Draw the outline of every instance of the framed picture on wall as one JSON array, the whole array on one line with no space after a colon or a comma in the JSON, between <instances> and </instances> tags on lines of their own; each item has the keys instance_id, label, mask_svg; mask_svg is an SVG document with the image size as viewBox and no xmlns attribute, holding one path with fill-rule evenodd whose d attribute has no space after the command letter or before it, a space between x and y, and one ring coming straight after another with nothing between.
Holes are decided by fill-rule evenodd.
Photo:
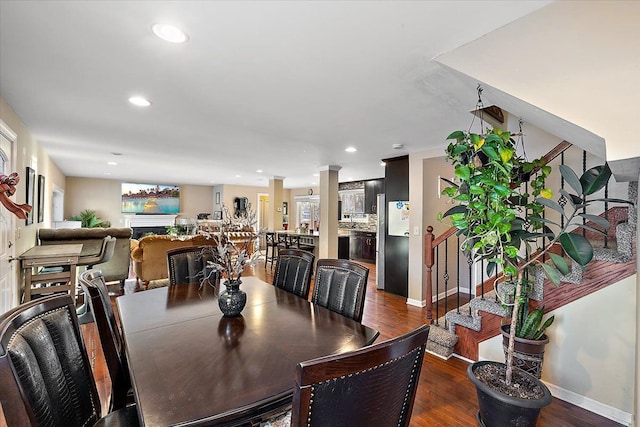
<instances>
[{"instance_id":1,"label":"framed picture on wall","mask_svg":"<svg viewBox=\"0 0 640 427\"><path fill-rule=\"evenodd\" d=\"M220 203L220 192L216 192L215 197L215 204L219 205Z\"/></svg>"},{"instance_id":2,"label":"framed picture on wall","mask_svg":"<svg viewBox=\"0 0 640 427\"><path fill-rule=\"evenodd\" d=\"M213 214L213 219L216 220L222 220L222 211L214 211Z\"/></svg>"},{"instance_id":3,"label":"framed picture on wall","mask_svg":"<svg viewBox=\"0 0 640 427\"><path fill-rule=\"evenodd\" d=\"M44 204L45 182L45 177L42 175L38 175L38 188L37 192L38 196L37 222L40 223L44 221Z\"/></svg>"},{"instance_id":4,"label":"framed picture on wall","mask_svg":"<svg viewBox=\"0 0 640 427\"><path fill-rule=\"evenodd\" d=\"M34 209L33 210L34 205L35 183L35 170L29 167L26 167L26 181L25 179L26 187L26 204L30 205L32 208L31 212L28 213L25 222L26 225L30 225L33 223Z\"/></svg>"}]
</instances>

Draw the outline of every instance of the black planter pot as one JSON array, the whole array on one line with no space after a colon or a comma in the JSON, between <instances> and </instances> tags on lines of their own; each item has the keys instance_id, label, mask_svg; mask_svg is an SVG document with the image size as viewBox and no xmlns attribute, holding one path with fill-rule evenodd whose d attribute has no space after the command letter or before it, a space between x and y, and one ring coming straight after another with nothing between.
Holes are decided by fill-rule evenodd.
<instances>
[{"instance_id":1,"label":"black planter pot","mask_svg":"<svg viewBox=\"0 0 640 427\"><path fill-rule=\"evenodd\" d=\"M487 364L504 365L502 363L490 361L480 361L472 364L468 367L467 372L468 377L476 387L479 406L479 425L485 427L503 427L507 426L530 427L535 427L539 416L540 410L551 403L552 399L551 393L548 389L540 380L529 374L523 371L524 375L528 376L531 381L538 384L544 390L544 396L539 399L525 399L509 396L494 390L478 379L474 373L477 368Z\"/></svg>"},{"instance_id":2,"label":"black planter pot","mask_svg":"<svg viewBox=\"0 0 640 427\"><path fill-rule=\"evenodd\" d=\"M515 366L533 375L540 380L541 377L544 358L545 346L549 343L549 339L545 333L539 340L532 340L515 337L514 354L514 366ZM510 325L502 325L501 330L503 337L503 346L506 361L509 338Z\"/></svg>"}]
</instances>

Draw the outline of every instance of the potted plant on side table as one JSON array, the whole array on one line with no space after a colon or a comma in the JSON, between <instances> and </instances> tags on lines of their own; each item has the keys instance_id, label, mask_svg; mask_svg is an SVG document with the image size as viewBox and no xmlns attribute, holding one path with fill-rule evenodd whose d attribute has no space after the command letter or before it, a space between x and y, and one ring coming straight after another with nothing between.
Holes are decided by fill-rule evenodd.
<instances>
[{"instance_id":1,"label":"potted plant on side table","mask_svg":"<svg viewBox=\"0 0 640 427\"><path fill-rule=\"evenodd\" d=\"M552 169L540 159L529 162L516 153L516 143L511 133L498 129L488 129L486 133L478 134L462 131L453 132L447 139L454 141L446 148L447 158L454 165L456 182L446 180L451 185L442 192L458 203L439 218L448 217L462 239L461 249L475 261L486 260L488 277L502 269L501 280L511 283L512 294L504 291L508 286L497 286L496 290L511 311L505 364L486 360L469 365L468 376L477 388L479 404L478 423L488 427L512 425L535 426L541 408L551 403L552 397L547 387L536 377L514 366L514 349L516 333L537 326L532 338L541 338L553 317L542 323L542 309L529 312L529 278L534 277L536 268L541 268L552 282L558 286L562 274L568 274L570 269L564 257L549 250L559 244L567 256L581 266L586 266L593 258L592 244L580 234L568 232L570 228L579 227L594 228L573 220L584 218L607 230L610 224L605 219L582 212L582 208L598 200L586 198L605 186L612 174L606 164L586 171L580 179L568 166L559 166L562 177L576 194L559 190L567 202L564 207L552 200L553 194L544 184ZM550 208L565 218L559 223L546 218L542 214L545 208ZM530 194L521 188L524 181L529 181ZM547 256L551 263L543 262Z\"/></svg>"}]
</instances>

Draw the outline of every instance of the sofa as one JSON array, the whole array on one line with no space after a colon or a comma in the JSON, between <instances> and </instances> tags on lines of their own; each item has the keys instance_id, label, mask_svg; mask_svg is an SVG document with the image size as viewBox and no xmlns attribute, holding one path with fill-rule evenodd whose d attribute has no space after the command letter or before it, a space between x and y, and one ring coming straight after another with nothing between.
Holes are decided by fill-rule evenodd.
<instances>
[{"instance_id":1,"label":"sofa","mask_svg":"<svg viewBox=\"0 0 640 427\"><path fill-rule=\"evenodd\" d=\"M118 281L123 285L129 275L130 259L130 243L132 232L131 228L120 228L111 227L107 228L70 228L54 229L42 228L38 230L38 240L40 245L73 244L82 244L83 248L80 256L85 257L99 255L102 246L103 240L106 236L116 237L115 253L108 262L94 265L94 268L101 270L107 282Z\"/></svg>"},{"instance_id":2,"label":"sofa","mask_svg":"<svg viewBox=\"0 0 640 427\"><path fill-rule=\"evenodd\" d=\"M141 238L139 241L132 240L131 245L131 258L133 262L133 268L138 285L141 281L144 289L168 285L167 251L173 249L188 246L217 245L216 239L201 235L197 235L191 238L183 240L178 239L172 236L164 235L154 235Z\"/></svg>"}]
</instances>

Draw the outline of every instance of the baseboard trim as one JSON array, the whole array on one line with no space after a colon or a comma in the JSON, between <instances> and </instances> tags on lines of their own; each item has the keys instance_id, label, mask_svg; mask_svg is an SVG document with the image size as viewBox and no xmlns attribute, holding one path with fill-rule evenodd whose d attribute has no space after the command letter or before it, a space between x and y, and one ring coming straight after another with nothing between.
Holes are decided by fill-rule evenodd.
<instances>
[{"instance_id":1,"label":"baseboard trim","mask_svg":"<svg viewBox=\"0 0 640 427\"><path fill-rule=\"evenodd\" d=\"M419 300L408 298L407 297L406 304L409 305L422 308L426 306L426 300Z\"/></svg>"},{"instance_id":2,"label":"baseboard trim","mask_svg":"<svg viewBox=\"0 0 640 427\"><path fill-rule=\"evenodd\" d=\"M633 414L628 413L618 409L594 400L571 391L546 382L545 383L554 397L572 404L581 408L597 414L626 426L631 426L633 421Z\"/></svg>"},{"instance_id":3,"label":"baseboard trim","mask_svg":"<svg viewBox=\"0 0 640 427\"><path fill-rule=\"evenodd\" d=\"M425 352L433 356L445 361L449 360L452 356L454 356L453 354L447 357L445 357L441 355L436 353L429 350L425 350Z\"/></svg>"}]
</instances>

